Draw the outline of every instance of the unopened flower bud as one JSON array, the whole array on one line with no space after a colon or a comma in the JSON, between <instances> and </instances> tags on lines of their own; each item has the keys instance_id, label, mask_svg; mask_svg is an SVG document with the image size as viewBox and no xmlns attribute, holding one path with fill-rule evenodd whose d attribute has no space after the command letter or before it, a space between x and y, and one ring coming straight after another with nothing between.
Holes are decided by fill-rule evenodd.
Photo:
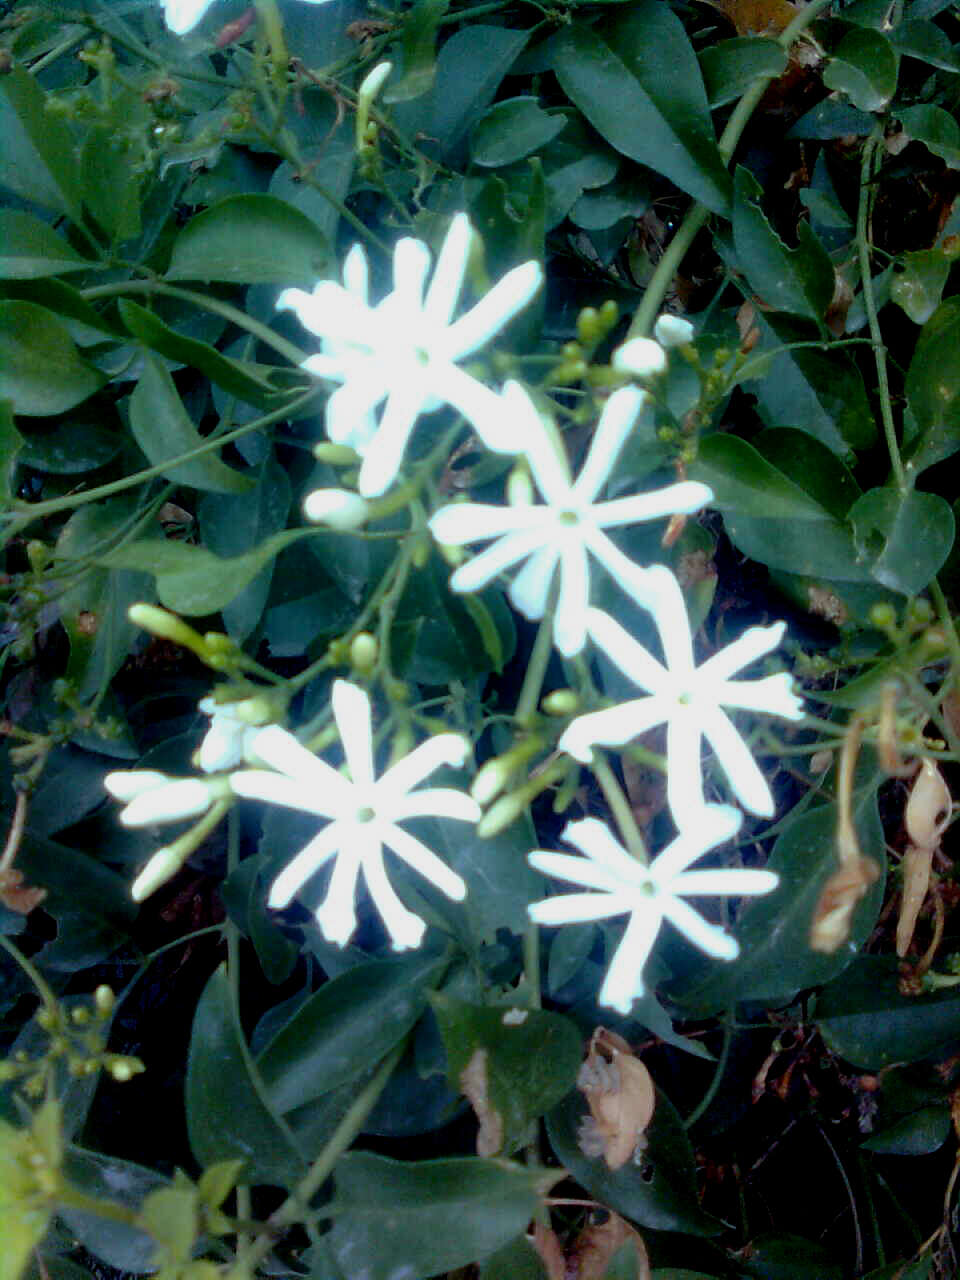
<instances>
[{"instance_id":1,"label":"unopened flower bud","mask_svg":"<svg viewBox=\"0 0 960 1280\"><path fill-rule=\"evenodd\" d=\"M303 504L304 513L309 520L320 523L339 531L347 531L362 526L369 517L369 504L361 496L344 489L329 488L316 490L308 494Z\"/></svg>"},{"instance_id":2,"label":"unopened flower bud","mask_svg":"<svg viewBox=\"0 0 960 1280\"><path fill-rule=\"evenodd\" d=\"M633 338L614 350L611 362L614 368L641 378L649 377L662 373L666 367L667 359L665 351L658 342L648 338Z\"/></svg>"},{"instance_id":3,"label":"unopened flower bud","mask_svg":"<svg viewBox=\"0 0 960 1280\"><path fill-rule=\"evenodd\" d=\"M327 441L316 443L313 449L314 457L333 466L343 466L358 465L360 457L354 449L346 445Z\"/></svg>"},{"instance_id":4,"label":"unopened flower bud","mask_svg":"<svg viewBox=\"0 0 960 1280\"><path fill-rule=\"evenodd\" d=\"M486 839L497 835L515 822L526 810L529 803L529 797L525 790L521 789L500 798L483 816L477 824L476 833L479 838Z\"/></svg>"},{"instance_id":5,"label":"unopened flower bud","mask_svg":"<svg viewBox=\"0 0 960 1280\"><path fill-rule=\"evenodd\" d=\"M139 603L129 607L127 616L131 622L155 636L175 642L199 654L203 647L203 641L199 634L174 614L156 606Z\"/></svg>"},{"instance_id":6,"label":"unopened flower bud","mask_svg":"<svg viewBox=\"0 0 960 1280\"><path fill-rule=\"evenodd\" d=\"M586 346L591 346L601 340L604 335L604 331L600 322L598 311L592 307L586 307L581 310L577 318L576 326L578 339Z\"/></svg>"},{"instance_id":7,"label":"unopened flower bud","mask_svg":"<svg viewBox=\"0 0 960 1280\"><path fill-rule=\"evenodd\" d=\"M96 1012L100 1018L106 1018L111 1015L115 1006L115 995L111 987L106 984L101 984L94 990L94 1004Z\"/></svg>"},{"instance_id":8,"label":"unopened flower bud","mask_svg":"<svg viewBox=\"0 0 960 1280\"><path fill-rule=\"evenodd\" d=\"M27 542L26 551L31 568L36 572L41 572L50 564L51 554L50 548L45 543L38 539L32 539Z\"/></svg>"},{"instance_id":9,"label":"unopened flower bud","mask_svg":"<svg viewBox=\"0 0 960 1280\"><path fill-rule=\"evenodd\" d=\"M572 689L560 689L550 692L542 701L541 706L543 711L547 714L555 716L566 716L574 714L580 706L578 695Z\"/></svg>"},{"instance_id":10,"label":"unopened flower bud","mask_svg":"<svg viewBox=\"0 0 960 1280\"><path fill-rule=\"evenodd\" d=\"M689 344L694 336L694 327L690 322L680 317L665 313L658 318L654 326L654 335L657 342L664 348L669 349Z\"/></svg>"},{"instance_id":11,"label":"unopened flower bud","mask_svg":"<svg viewBox=\"0 0 960 1280\"><path fill-rule=\"evenodd\" d=\"M156 852L132 885L131 894L133 901L138 902L143 901L177 874L183 865L184 858L172 848L164 847Z\"/></svg>"},{"instance_id":12,"label":"unopened flower bud","mask_svg":"<svg viewBox=\"0 0 960 1280\"><path fill-rule=\"evenodd\" d=\"M482 806L487 806L495 799L509 782L516 768L515 764L506 757L496 757L484 763L477 774L470 788L470 795Z\"/></svg>"},{"instance_id":13,"label":"unopened flower bud","mask_svg":"<svg viewBox=\"0 0 960 1280\"><path fill-rule=\"evenodd\" d=\"M509 505L514 506L529 506L534 504L535 495L528 465L524 462L520 462L511 469L507 481L506 492Z\"/></svg>"},{"instance_id":14,"label":"unopened flower bud","mask_svg":"<svg viewBox=\"0 0 960 1280\"><path fill-rule=\"evenodd\" d=\"M350 663L355 672L360 675L368 675L375 669L379 652L379 646L376 638L368 632L361 632L353 638L350 648Z\"/></svg>"},{"instance_id":15,"label":"unopened flower bud","mask_svg":"<svg viewBox=\"0 0 960 1280\"><path fill-rule=\"evenodd\" d=\"M129 1081L133 1076L145 1070L144 1064L138 1058L122 1055L108 1055L104 1061L104 1066L115 1081L122 1083Z\"/></svg>"},{"instance_id":16,"label":"unopened flower bud","mask_svg":"<svg viewBox=\"0 0 960 1280\"><path fill-rule=\"evenodd\" d=\"M889 603L881 602L873 605L870 610L868 615L870 623L875 627L884 631L890 631L896 624L896 615L893 607Z\"/></svg>"}]
</instances>

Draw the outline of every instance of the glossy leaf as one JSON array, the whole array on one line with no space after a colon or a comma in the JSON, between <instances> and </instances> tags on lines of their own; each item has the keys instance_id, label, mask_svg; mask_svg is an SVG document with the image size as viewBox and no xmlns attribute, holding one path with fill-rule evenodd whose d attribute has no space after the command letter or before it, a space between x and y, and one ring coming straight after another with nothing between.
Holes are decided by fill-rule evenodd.
<instances>
[{"instance_id":1,"label":"glossy leaf","mask_svg":"<svg viewBox=\"0 0 960 1280\"><path fill-rule=\"evenodd\" d=\"M943 1057L960 1042L960 994L951 988L928 995L902 995L898 988L898 966L895 958L860 956L840 979L830 984L819 997L816 1008L817 1024L829 1048L855 1067L875 1071L897 1062L914 1061L930 1056Z\"/></svg>"},{"instance_id":2,"label":"glossy leaf","mask_svg":"<svg viewBox=\"0 0 960 1280\"><path fill-rule=\"evenodd\" d=\"M13 64L0 79L0 135L5 141L0 157L0 184L28 200L78 220L80 207L80 181L73 140L68 126L46 110L46 95L35 78L22 66Z\"/></svg>"},{"instance_id":3,"label":"glossy leaf","mask_svg":"<svg viewBox=\"0 0 960 1280\"><path fill-rule=\"evenodd\" d=\"M33 303L22 301L0 301L0 397L11 401L15 413L39 417L51 416L66 411L94 394L106 381L105 376L80 356L68 331L53 313ZM56 369L56 377L50 377L51 368Z\"/></svg>"},{"instance_id":4,"label":"glossy leaf","mask_svg":"<svg viewBox=\"0 0 960 1280\"><path fill-rule=\"evenodd\" d=\"M950 1111L947 1106L928 1106L902 1117L873 1135L862 1144L862 1149L884 1155L923 1155L938 1150L948 1138L952 1128Z\"/></svg>"},{"instance_id":5,"label":"glossy leaf","mask_svg":"<svg viewBox=\"0 0 960 1280\"><path fill-rule=\"evenodd\" d=\"M762 188L749 171L740 165L736 170L733 212L733 237L739 265L753 290L768 306L818 322L822 321L834 292L834 271L828 255L806 221L798 226L799 245L794 249L788 248L773 229L760 207Z\"/></svg>"},{"instance_id":6,"label":"glossy leaf","mask_svg":"<svg viewBox=\"0 0 960 1280\"><path fill-rule=\"evenodd\" d=\"M773 1233L759 1236L750 1241L749 1255L741 1264L741 1275L752 1280L844 1280L845 1270L819 1242L808 1240L800 1236Z\"/></svg>"},{"instance_id":7,"label":"glossy leaf","mask_svg":"<svg viewBox=\"0 0 960 1280\"><path fill-rule=\"evenodd\" d=\"M151 465L165 465L164 475L172 481L199 489L225 493L241 493L250 490L251 479L225 464L213 451L185 461L175 461L182 455L200 447L205 443L185 410L172 378L157 358L145 352L142 374L129 400L130 426L135 439Z\"/></svg>"},{"instance_id":8,"label":"glossy leaf","mask_svg":"<svg viewBox=\"0 0 960 1280\"><path fill-rule=\"evenodd\" d=\"M222 966L212 974L196 1007L190 1041L185 1088L186 1117L191 1149L199 1164L205 1167L221 1161L240 1159L244 1161L243 1182L291 1185L304 1172L304 1162L270 1108L262 1083L256 1077L250 1052L243 1038L226 973Z\"/></svg>"},{"instance_id":9,"label":"glossy leaf","mask_svg":"<svg viewBox=\"0 0 960 1280\"><path fill-rule=\"evenodd\" d=\"M460 1001L436 992L430 997L447 1053L449 1086L454 1092L466 1092L478 1114L487 1145L486 1154L509 1153L528 1138L530 1123L559 1102L572 1089L582 1056L582 1037L575 1024L558 1014L504 1006L486 1007ZM469 1076L470 1092L465 1086Z\"/></svg>"},{"instance_id":10,"label":"glossy leaf","mask_svg":"<svg viewBox=\"0 0 960 1280\"><path fill-rule=\"evenodd\" d=\"M854 910L849 942L830 955L810 950L809 932L824 884L839 866L835 848L837 809L832 803L785 822L766 865L780 877L777 889L745 907L734 931L742 949L734 961L713 966L707 979L676 998L691 1017L713 1012L744 1000L764 1000L785 1004L800 990L827 982L846 969L873 929L884 896L884 838L877 807L876 780L854 795L854 817L861 852L876 862L879 875Z\"/></svg>"},{"instance_id":11,"label":"glossy leaf","mask_svg":"<svg viewBox=\"0 0 960 1280\"><path fill-rule=\"evenodd\" d=\"M904 256L903 271L895 275L891 287L890 296L916 324L925 324L940 303L943 290L950 272L951 259L942 249L912 251Z\"/></svg>"},{"instance_id":12,"label":"glossy leaf","mask_svg":"<svg viewBox=\"0 0 960 1280\"><path fill-rule=\"evenodd\" d=\"M228 358L210 344L179 333L167 325L155 314L129 300L121 300L118 308L122 319L129 332L151 350L173 361L197 369L225 391L243 401L265 409L276 407L280 394L257 365Z\"/></svg>"},{"instance_id":13,"label":"glossy leaf","mask_svg":"<svg viewBox=\"0 0 960 1280\"><path fill-rule=\"evenodd\" d=\"M937 68L950 72L960 71L960 61L946 33L932 21L915 18L895 24L887 36L897 53L917 59ZM916 6L911 9L912 14Z\"/></svg>"},{"instance_id":14,"label":"glossy leaf","mask_svg":"<svg viewBox=\"0 0 960 1280\"><path fill-rule=\"evenodd\" d=\"M550 114L542 109L534 97L519 97L500 101L486 111L472 131L470 145L471 157L474 163L488 168L506 165L538 151L563 130L566 124L566 117L561 114Z\"/></svg>"},{"instance_id":15,"label":"glossy leaf","mask_svg":"<svg viewBox=\"0 0 960 1280\"><path fill-rule=\"evenodd\" d=\"M892 489L871 489L854 504L849 514L857 544L872 561L871 574L876 581L889 588L907 595L917 595L928 585L944 563L953 545L955 534L954 518L949 503L940 495L910 490L902 494Z\"/></svg>"},{"instance_id":16,"label":"glossy leaf","mask_svg":"<svg viewBox=\"0 0 960 1280\"><path fill-rule=\"evenodd\" d=\"M602 136L619 152L663 174L716 213L727 213L730 200L730 181L715 145L705 138L693 145L690 136L681 137L672 123L661 114L651 96L621 58L598 34L587 27L575 24L565 32L555 54L555 70L563 89Z\"/></svg>"},{"instance_id":17,"label":"glossy leaf","mask_svg":"<svg viewBox=\"0 0 960 1280\"><path fill-rule=\"evenodd\" d=\"M394 103L414 99L427 92L433 85L436 67L436 42L438 26L447 11L449 0L418 0L404 16L401 39L402 65L399 75L389 81L382 94L384 103Z\"/></svg>"},{"instance_id":18,"label":"glossy leaf","mask_svg":"<svg viewBox=\"0 0 960 1280\"><path fill-rule=\"evenodd\" d=\"M134 164L136 149L126 135L105 130L90 130L81 152L81 168L84 204L114 243L132 239L141 233L140 177Z\"/></svg>"},{"instance_id":19,"label":"glossy leaf","mask_svg":"<svg viewBox=\"0 0 960 1280\"><path fill-rule=\"evenodd\" d=\"M464 147L470 129L493 99L502 80L529 38L529 32L479 23L461 27L444 44L437 58L436 79L433 91L427 132L439 141L442 157L449 162L455 162Z\"/></svg>"},{"instance_id":20,"label":"glossy leaf","mask_svg":"<svg viewBox=\"0 0 960 1280\"><path fill-rule=\"evenodd\" d=\"M14 419L9 402L0 399L0 495L7 499L14 497L14 479L20 450L24 442L14 423Z\"/></svg>"},{"instance_id":21,"label":"glossy leaf","mask_svg":"<svg viewBox=\"0 0 960 1280\"><path fill-rule=\"evenodd\" d=\"M884 109L894 94L897 84L898 60L889 40L878 31L861 27L848 32L836 48L823 73L824 83L829 90L844 92L856 108L869 112L878 112Z\"/></svg>"},{"instance_id":22,"label":"glossy leaf","mask_svg":"<svg viewBox=\"0 0 960 1280\"><path fill-rule=\"evenodd\" d=\"M960 339L960 300L953 298L943 303L925 325L918 341L906 378L906 393L910 409L917 425L917 431L905 452L908 472L918 473L960 450L960 363L955 359Z\"/></svg>"},{"instance_id":23,"label":"glossy leaf","mask_svg":"<svg viewBox=\"0 0 960 1280\"><path fill-rule=\"evenodd\" d=\"M367 961L329 982L316 992L271 1040L258 1057L257 1064L272 1105L283 1114L354 1079L367 1068L374 1065L410 1031L426 1007L427 992L438 979L444 966L436 957L417 952L409 957Z\"/></svg>"},{"instance_id":24,"label":"glossy leaf","mask_svg":"<svg viewBox=\"0 0 960 1280\"><path fill-rule=\"evenodd\" d=\"M953 117L941 107L930 104L924 104L901 109L895 113L907 135L913 140L923 143L929 151L943 160L949 168L960 168L960 126Z\"/></svg>"},{"instance_id":25,"label":"glossy leaf","mask_svg":"<svg viewBox=\"0 0 960 1280\"><path fill-rule=\"evenodd\" d=\"M569 1172L595 1199L642 1227L660 1231L684 1232L701 1237L719 1234L722 1225L700 1209L697 1197L693 1152L675 1108L658 1089L652 1122L645 1131L645 1141L621 1167L611 1171L602 1155L588 1157L580 1147L581 1125L590 1112L583 1094L575 1089L547 1118L547 1131L555 1154Z\"/></svg>"},{"instance_id":26,"label":"glossy leaf","mask_svg":"<svg viewBox=\"0 0 960 1280\"><path fill-rule=\"evenodd\" d=\"M740 98L756 79L780 76L787 67L787 55L777 43L765 37L745 36L730 39L708 46L699 55L700 67L711 109Z\"/></svg>"},{"instance_id":27,"label":"glossy leaf","mask_svg":"<svg viewBox=\"0 0 960 1280\"><path fill-rule=\"evenodd\" d=\"M50 429L25 435L19 458L20 462L42 472L59 475L79 474L102 467L119 453L123 445L123 437L97 419L99 415L82 416L82 412L77 415L50 425Z\"/></svg>"},{"instance_id":28,"label":"glossy leaf","mask_svg":"<svg viewBox=\"0 0 960 1280\"><path fill-rule=\"evenodd\" d=\"M137 1211L146 1195L169 1184L164 1176L147 1167L74 1146L66 1153L64 1172L71 1185L91 1197L113 1201L133 1211ZM61 1207L59 1214L75 1238L98 1259L121 1272L143 1273L150 1270L155 1260L156 1244L146 1232L122 1222L117 1222L97 1214Z\"/></svg>"},{"instance_id":29,"label":"glossy leaf","mask_svg":"<svg viewBox=\"0 0 960 1280\"><path fill-rule=\"evenodd\" d=\"M89 270L92 264L77 253L68 242L47 224L30 214L15 210L0 210L0 279L34 279L77 270Z\"/></svg>"},{"instance_id":30,"label":"glossy leaf","mask_svg":"<svg viewBox=\"0 0 960 1280\"><path fill-rule=\"evenodd\" d=\"M518 1165L503 1160L461 1158L404 1163L369 1153L353 1152L342 1158L336 1166L333 1226L328 1238L332 1255L345 1274L375 1280L425 1280L486 1257L522 1232L537 1211L542 1197L564 1172Z\"/></svg>"},{"instance_id":31,"label":"glossy leaf","mask_svg":"<svg viewBox=\"0 0 960 1280\"><path fill-rule=\"evenodd\" d=\"M176 239L166 277L172 280L221 281L235 283L287 284L311 288L324 273L329 256L327 241L310 218L285 201L267 194L250 193L227 196L192 218Z\"/></svg>"}]
</instances>

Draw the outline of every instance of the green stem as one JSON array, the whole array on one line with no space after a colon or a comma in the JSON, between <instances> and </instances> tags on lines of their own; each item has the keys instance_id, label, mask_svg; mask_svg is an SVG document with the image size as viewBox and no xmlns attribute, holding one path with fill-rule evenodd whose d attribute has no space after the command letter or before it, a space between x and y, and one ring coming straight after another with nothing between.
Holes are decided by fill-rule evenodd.
<instances>
[{"instance_id":1,"label":"green stem","mask_svg":"<svg viewBox=\"0 0 960 1280\"><path fill-rule=\"evenodd\" d=\"M269 1225L272 1230L253 1243L247 1254L246 1263L251 1269L267 1255L273 1247L275 1233L303 1219L309 1211L309 1202L329 1176L340 1156L349 1148L389 1080L404 1051L406 1041L402 1041L383 1060L371 1080L359 1093L335 1131L297 1187L270 1217Z\"/></svg>"},{"instance_id":2,"label":"green stem","mask_svg":"<svg viewBox=\"0 0 960 1280\"><path fill-rule=\"evenodd\" d=\"M515 722L522 726L530 726L537 708L552 649L554 613L559 590L559 584L556 578L551 586L545 613L540 622L532 651L529 658L515 713Z\"/></svg>"},{"instance_id":3,"label":"green stem","mask_svg":"<svg viewBox=\"0 0 960 1280\"><path fill-rule=\"evenodd\" d=\"M52 1010L56 1009L57 1003L54 993L33 964L0 933L0 947L6 950L28 977L47 1007Z\"/></svg>"},{"instance_id":4,"label":"green stem","mask_svg":"<svg viewBox=\"0 0 960 1280\"><path fill-rule=\"evenodd\" d=\"M617 824L627 851L645 866L649 862L646 846L628 801L606 757L595 749L590 767L600 786Z\"/></svg>"},{"instance_id":5,"label":"green stem","mask_svg":"<svg viewBox=\"0 0 960 1280\"><path fill-rule=\"evenodd\" d=\"M288 418L318 393L320 387L314 387L282 408L208 441L192 450L118 480L75 494L34 504L19 502L14 503L14 510L29 521L49 516L109 497L165 474L173 467L221 448L225 445L254 431Z\"/></svg>"},{"instance_id":6,"label":"green stem","mask_svg":"<svg viewBox=\"0 0 960 1280\"><path fill-rule=\"evenodd\" d=\"M538 1010L541 1006L540 977L540 953L538 924L528 917L525 925L523 941L523 966L524 980L527 991L529 1007Z\"/></svg>"},{"instance_id":7,"label":"green stem","mask_svg":"<svg viewBox=\"0 0 960 1280\"><path fill-rule=\"evenodd\" d=\"M70 1186L64 1186L58 1189L56 1196L57 1203L63 1207L119 1223L129 1227L140 1228L139 1213L115 1202L101 1199L88 1195Z\"/></svg>"},{"instance_id":8,"label":"green stem","mask_svg":"<svg viewBox=\"0 0 960 1280\"><path fill-rule=\"evenodd\" d=\"M886 350L881 333L871 271L870 218L873 189L872 182L878 150L881 144L881 134L876 130L864 146L861 168L856 234L864 306L874 350L882 425L890 461L900 495L905 496L910 487L899 449L887 375Z\"/></svg>"},{"instance_id":9,"label":"green stem","mask_svg":"<svg viewBox=\"0 0 960 1280\"><path fill-rule=\"evenodd\" d=\"M299 366L307 359L307 353L243 311L224 301L190 290L168 285L158 280L152 279L137 281L121 281L80 291L86 301L128 294L155 294L181 300L218 315L250 333L283 356L293 364Z\"/></svg>"},{"instance_id":10,"label":"green stem","mask_svg":"<svg viewBox=\"0 0 960 1280\"><path fill-rule=\"evenodd\" d=\"M658 263L632 321L625 340L648 335L684 256L709 216L709 210L695 202ZM738 102L718 142L718 149L724 162L728 164L749 120L776 72L757 79ZM812 0L793 20L776 41L785 51L833 0Z\"/></svg>"},{"instance_id":11,"label":"green stem","mask_svg":"<svg viewBox=\"0 0 960 1280\"><path fill-rule=\"evenodd\" d=\"M253 0L265 33L273 66L274 87L282 100L288 88L287 75L289 59L284 36L283 23L275 0ZM269 105L275 116L277 104L271 102Z\"/></svg>"},{"instance_id":12,"label":"green stem","mask_svg":"<svg viewBox=\"0 0 960 1280\"><path fill-rule=\"evenodd\" d=\"M690 1114L683 1122L684 1129L689 1129L704 1115L713 1101L719 1089L724 1075L732 1044L734 1026L733 1009L728 1009L727 1018L724 1028L724 1036L722 1046L709 1087L698 1104Z\"/></svg>"}]
</instances>

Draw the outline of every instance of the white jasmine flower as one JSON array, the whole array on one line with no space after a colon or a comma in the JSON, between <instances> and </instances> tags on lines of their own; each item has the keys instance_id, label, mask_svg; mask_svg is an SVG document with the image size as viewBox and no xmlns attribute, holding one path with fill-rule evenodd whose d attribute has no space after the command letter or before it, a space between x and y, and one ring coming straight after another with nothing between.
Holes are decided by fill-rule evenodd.
<instances>
[{"instance_id":1,"label":"white jasmine flower","mask_svg":"<svg viewBox=\"0 0 960 1280\"><path fill-rule=\"evenodd\" d=\"M129 827L147 826L156 823L184 820L202 815L218 800L229 794L229 786L225 779L174 778L153 769L109 772L104 779L104 787L114 798L126 803L119 816L122 824Z\"/></svg>"},{"instance_id":2,"label":"white jasmine flower","mask_svg":"<svg viewBox=\"0 0 960 1280\"><path fill-rule=\"evenodd\" d=\"M256 755L276 772L259 769L236 771L231 780L235 793L331 819L275 879L268 898L270 907L285 907L305 882L329 860L336 858L325 899L316 916L326 939L344 946L356 929L355 894L360 873L397 950L419 946L426 924L403 905L387 879L383 857L384 845L451 899L461 901L466 893L465 882L423 843L397 824L407 819L432 815L476 823L481 809L467 794L451 788L413 789L442 764L462 764L469 746L458 734L442 734L427 740L376 779L374 772L370 699L362 689L346 680L335 681L331 701L349 772L349 779L306 749L293 735L275 725L257 732L253 744Z\"/></svg>"},{"instance_id":3,"label":"white jasmine flower","mask_svg":"<svg viewBox=\"0 0 960 1280\"><path fill-rule=\"evenodd\" d=\"M211 724L194 758L194 763L206 773L220 772L236 767L247 758L246 749L258 727L270 716L258 711L256 699L248 698L229 703L218 703L210 696L199 701L199 709L211 718Z\"/></svg>"},{"instance_id":4,"label":"white jasmine flower","mask_svg":"<svg viewBox=\"0 0 960 1280\"><path fill-rule=\"evenodd\" d=\"M704 802L701 768L701 741L705 736L741 804L752 813L771 817L775 800L749 749L722 708L738 708L798 720L804 716L802 702L791 690L791 677L786 672L754 680L734 680L729 677L776 648L784 637L785 623L751 629L696 668L684 597L673 573L659 565L647 571L654 603L653 611L667 665L663 665L609 616L598 609L589 609L586 626L591 639L647 696L575 718L559 740L559 747L580 760L588 761L594 744L621 745L661 723L667 724L667 798L675 823L681 828L700 818Z\"/></svg>"},{"instance_id":5,"label":"white jasmine flower","mask_svg":"<svg viewBox=\"0 0 960 1280\"><path fill-rule=\"evenodd\" d=\"M166 23L171 32L178 35L185 34L198 24L215 0L163 0ZM315 4L328 2L328 0L305 0L305 2Z\"/></svg>"},{"instance_id":6,"label":"white jasmine flower","mask_svg":"<svg viewBox=\"0 0 960 1280\"><path fill-rule=\"evenodd\" d=\"M406 446L418 416L449 402L484 436L496 437L503 427L500 396L459 368L457 362L477 351L528 303L541 284L542 272L538 262L530 261L509 271L486 295L456 321L451 320L463 287L473 231L465 213L454 216L426 288L431 252L423 242L406 236L395 245L393 268L394 289L376 305L370 305L367 257L358 245L351 250L344 263L343 284L321 280L311 293L289 288L280 295L276 306L294 310L303 325L322 340L322 351L302 363L310 373L344 384L331 394L326 410L326 432L332 441L354 447L363 459L357 488L364 498L382 494L396 478ZM386 400L379 422L374 412Z\"/></svg>"},{"instance_id":7,"label":"white jasmine flower","mask_svg":"<svg viewBox=\"0 0 960 1280\"><path fill-rule=\"evenodd\" d=\"M686 319L665 312L657 320L654 326L654 336L657 342L664 348L669 349L690 343L694 335L694 326Z\"/></svg>"},{"instance_id":8,"label":"white jasmine flower","mask_svg":"<svg viewBox=\"0 0 960 1280\"><path fill-rule=\"evenodd\" d=\"M457 592L475 591L518 562L527 561L510 586L509 597L516 608L531 620L543 617L552 580L559 565L560 583L553 633L557 648L566 658L578 653L586 644L586 613L589 602L589 555L599 561L621 586L646 605L653 607L646 588L646 572L627 558L606 535L604 529L699 509L714 496L705 484L683 481L657 491L597 502L647 394L634 387L622 387L607 400L579 475L574 482L566 457L561 454L525 389L517 383L508 382L503 391L502 418L514 452L524 451L544 503L504 506L456 503L441 508L428 523L438 542L458 546L475 541L496 539L493 545L456 570L449 585Z\"/></svg>"},{"instance_id":9,"label":"white jasmine flower","mask_svg":"<svg viewBox=\"0 0 960 1280\"><path fill-rule=\"evenodd\" d=\"M663 372L667 364L666 352L660 344L652 339L642 337L629 340L612 352L611 363L615 369L630 373L639 378L647 378Z\"/></svg>"},{"instance_id":10,"label":"white jasmine flower","mask_svg":"<svg viewBox=\"0 0 960 1280\"><path fill-rule=\"evenodd\" d=\"M599 920L629 913L630 918L599 993L598 1002L628 1014L633 1000L643 994L643 969L666 917L692 944L713 957L731 960L738 954L738 942L718 926L709 923L683 898L706 895L755 895L769 892L779 883L776 874L765 870L739 869L687 870L690 865L713 847L737 834L743 816L732 807L708 805L701 809L696 826L681 832L648 867L630 855L618 842L604 823L594 818L568 824L561 835L586 857L537 850L529 855L530 864L543 873L593 891L556 896L531 905L527 910L534 921L545 926Z\"/></svg>"}]
</instances>

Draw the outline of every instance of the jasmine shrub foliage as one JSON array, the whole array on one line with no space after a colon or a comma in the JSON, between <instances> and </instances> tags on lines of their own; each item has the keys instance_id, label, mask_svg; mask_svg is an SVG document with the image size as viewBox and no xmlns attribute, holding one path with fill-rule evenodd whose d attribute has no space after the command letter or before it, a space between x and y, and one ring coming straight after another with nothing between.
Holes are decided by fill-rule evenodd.
<instances>
[{"instance_id":1,"label":"jasmine shrub foliage","mask_svg":"<svg viewBox=\"0 0 960 1280\"><path fill-rule=\"evenodd\" d=\"M169 1280L290 1276L324 1280L623 1280L628 1277L953 1277L959 1272L960 936L952 796L960 753L960 558L955 541L960 445L959 13L943 0L483 3L334 0L17 0L0 6L0 346L5 850L0 858L0 1280L155 1274Z\"/></svg>"}]
</instances>

